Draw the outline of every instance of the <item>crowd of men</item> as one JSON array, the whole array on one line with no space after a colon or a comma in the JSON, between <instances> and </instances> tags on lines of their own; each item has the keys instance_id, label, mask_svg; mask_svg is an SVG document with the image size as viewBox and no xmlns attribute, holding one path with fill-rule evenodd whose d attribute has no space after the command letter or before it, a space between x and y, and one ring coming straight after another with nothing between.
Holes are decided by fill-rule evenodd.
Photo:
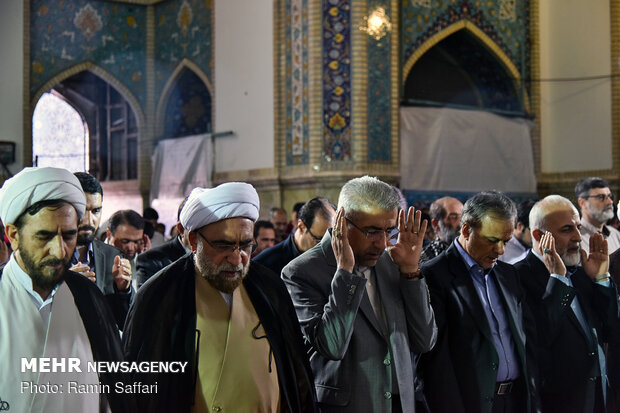
<instances>
[{"instance_id":1,"label":"crowd of men","mask_svg":"<svg viewBox=\"0 0 620 413\"><path fill-rule=\"evenodd\" d=\"M454 197L441 197L431 204L425 220L421 211L407 206L400 190L369 175L349 180L341 189L336 204L321 196L296 204L291 222L282 207L271 208L267 220L259 220L260 199L253 185L234 181L211 188L194 188L179 206L173 237L165 241L154 210L119 210L102 225L103 189L94 176L51 167L25 169L5 182L0 191L0 214L6 242L0 252L7 257L0 271L0 410L24 412L231 412L606 413L620 413L620 329L618 285L620 278L620 232L608 223L614 215L613 196L606 180L586 177L575 185L575 203L557 194L516 204L505 194L495 191L478 192L463 203ZM126 368L89 368L121 362ZM428 241L427 229L435 235Z\"/></svg>"}]
</instances>

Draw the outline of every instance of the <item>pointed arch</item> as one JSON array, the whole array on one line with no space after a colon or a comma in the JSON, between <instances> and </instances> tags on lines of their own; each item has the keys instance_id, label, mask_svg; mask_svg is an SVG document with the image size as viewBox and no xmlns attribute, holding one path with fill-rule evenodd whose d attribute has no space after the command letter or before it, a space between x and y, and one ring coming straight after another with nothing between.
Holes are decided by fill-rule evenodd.
<instances>
[{"instance_id":1,"label":"pointed arch","mask_svg":"<svg viewBox=\"0 0 620 413\"><path fill-rule=\"evenodd\" d=\"M208 77L200 67L192 61L185 57L177 66L171 74L164 86L157 105L155 119L157 119L156 130L156 139L163 137L165 122L165 112L168 101L177 81L184 69L188 69L200 79L204 84L211 97L212 103L214 99L214 88ZM215 105L212 105L211 114L211 120L212 130L215 130L214 125L215 113L214 109Z\"/></svg>"},{"instance_id":2,"label":"pointed arch","mask_svg":"<svg viewBox=\"0 0 620 413\"><path fill-rule=\"evenodd\" d=\"M479 40L502 65L513 80L515 90L523 93L522 99L526 110L530 111L529 99L527 95L527 91L521 86L522 78L518 69L497 43L490 38L486 33L469 20L460 20L437 33L432 36L421 45L415 51L408 59L403 68L403 72L402 81L404 86L413 67L426 52L446 38L455 33L461 30L465 30Z\"/></svg>"},{"instance_id":3,"label":"pointed arch","mask_svg":"<svg viewBox=\"0 0 620 413\"><path fill-rule=\"evenodd\" d=\"M137 99L131 91L120 81L113 75L104 69L92 62L86 61L71 67L57 74L49 80L36 92L31 101L31 110L30 119L35 107L42 94L50 90L56 85L72 76L84 71L90 71L114 87L127 101L136 116L138 129L140 132L145 121L145 115Z\"/></svg>"}]
</instances>

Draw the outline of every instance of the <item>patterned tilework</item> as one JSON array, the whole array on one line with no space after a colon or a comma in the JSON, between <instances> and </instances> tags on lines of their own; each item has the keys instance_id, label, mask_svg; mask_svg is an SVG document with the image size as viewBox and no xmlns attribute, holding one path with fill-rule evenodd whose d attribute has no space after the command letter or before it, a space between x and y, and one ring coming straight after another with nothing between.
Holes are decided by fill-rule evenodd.
<instances>
[{"instance_id":1,"label":"patterned tilework","mask_svg":"<svg viewBox=\"0 0 620 413\"><path fill-rule=\"evenodd\" d=\"M45 83L63 71L85 61L90 61L101 67L114 76L132 92L142 105L145 100L145 53L146 47L145 32L146 8L142 6L93 0L29 0L31 5L30 30L30 97L32 98Z\"/></svg>"},{"instance_id":2,"label":"patterned tilework","mask_svg":"<svg viewBox=\"0 0 620 413\"><path fill-rule=\"evenodd\" d=\"M368 36L368 149L367 154L368 162L391 162L392 157L391 150L391 89L391 53L390 53L392 34L388 32L382 39L376 40L372 36ZM391 17L389 0L368 0L368 10L373 10L378 7L384 8L387 16Z\"/></svg>"},{"instance_id":3,"label":"patterned tilework","mask_svg":"<svg viewBox=\"0 0 620 413\"><path fill-rule=\"evenodd\" d=\"M285 33L286 45L286 92L286 165L308 164L309 160L309 106L308 75L309 71L308 62L308 0L287 0L286 5Z\"/></svg>"},{"instance_id":4,"label":"patterned tilework","mask_svg":"<svg viewBox=\"0 0 620 413\"><path fill-rule=\"evenodd\" d=\"M211 120L212 106L211 97L206 87L200 78L190 70L186 68L182 70L174 87L170 94L166 108L165 117L165 137L179 137L211 132Z\"/></svg>"},{"instance_id":5,"label":"patterned tilework","mask_svg":"<svg viewBox=\"0 0 620 413\"><path fill-rule=\"evenodd\" d=\"M529 41L529 0L518 1L512 0L402 0L401 53L403 65L418 47L431 37L450 25L464 19L471 21L494 41L504 52L518 69L527 73L529 65L529 58L527 45Z\"/></svg>"},{"instance_id":6,"label":"patterned tilework","mask_svg":"<svg viewBox=\"0 0 620 413\"><path fill-rule=\"evenodd\" d=\"M184 58L191 60L205 73L208 79L213 80L213 35L212 18L214 11L213 0L176 0L159 3L155 7L155 64L156 96L159 98L163 88L174 70Z\"/></svg>"},{"instance_id":7,"label":"patterned tilework","mask_svg":"<svg viewBox=\"0 0 620 413\"><path fill-rule=\"evenodd\" d=\"M323 149L325 161L347 161L351 159L351 75L350 0L323 0L323 25L322 29L323 43Z\"/></svg>"}]
</instances>

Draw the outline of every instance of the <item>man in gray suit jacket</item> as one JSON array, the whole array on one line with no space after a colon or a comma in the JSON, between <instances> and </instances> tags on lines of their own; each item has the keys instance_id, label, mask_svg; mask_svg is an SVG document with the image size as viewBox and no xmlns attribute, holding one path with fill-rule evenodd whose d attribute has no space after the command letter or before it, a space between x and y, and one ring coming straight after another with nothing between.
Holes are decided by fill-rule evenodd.
<instances>
[{"instance_id":1,"label":"man in gray suit jacket","mask_svg":"<svg viewBox=\"0 0 620 413\"><path fill-rule=\"evenodd\" d=\"M398 199L391 186L375 178L366 176L348 181L342 188L333 230L328 231L319 244L295 259L283 269L282 276L291 295L310 353L310 361L314 376L319 406L322 412L414 412L414 368L411 360L412 352L426 352L432 348L436 340L437 330L425 280L421 277L418 264L427 223L421 223L420 212L398 210ZM400 231L396 240L392 237L396 230Z\"/></svg>"},{"instance_id":2,"label":"man in gray suit jacket","mask_svg":"<svg viewBox=\"0 0 620 413\"><path fill-rule=\"evenodd\" d=\"M77 172L73 174L78 178L86 197L86 209L83 219L79 222L77 245L71 261L71 270L81 274L93 281L105 296L107 302L115 317L118 328L122 331L133 294L131 287L131 275L130 264L127 259L122 258L121 251L112 246L95 239L95 234L99 226L101 218L103 189L97 179L88 173Z\"/></svg>"}]
</instances>

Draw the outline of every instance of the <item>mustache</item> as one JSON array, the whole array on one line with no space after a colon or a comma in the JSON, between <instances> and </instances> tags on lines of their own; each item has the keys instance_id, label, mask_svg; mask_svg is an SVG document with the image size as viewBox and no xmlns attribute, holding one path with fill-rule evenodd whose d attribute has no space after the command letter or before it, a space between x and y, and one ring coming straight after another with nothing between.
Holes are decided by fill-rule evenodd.
<instances>
[{"instance_id":1,"label":"mustache","mask_svg":"<svg viewBox=\"0 0 620 413\"><path fill-rule=\"evenodd\" d=\"M237 265L236 266L229 263L224 263L219 266L218 267L218 271L222 272L223 271L234 271L239 272L243 271L244 267L241 263Z\"/></svg>"},{"instance_id":2,"label":"mustache","mask_svg":"<svg viewBox=\"0 0 620 413\"><path fill-rule=\"evenodd\" d=\"M57 258L49 258L51 259L44 260L41 262L41 266L52 266L63 265L66 263L62 260Z\"/></svg>"},{"instance_id":3,"label":"mustache","mask_svg":"<svg viewBox=\"0 0 620 413\"><path fill-rule=\"evenodd\" d=\"M78 231L88 231L95 232L96 230L97 229L92 226L88 225L86 225L78 227Z\"/></svg>"}]
</instances>

